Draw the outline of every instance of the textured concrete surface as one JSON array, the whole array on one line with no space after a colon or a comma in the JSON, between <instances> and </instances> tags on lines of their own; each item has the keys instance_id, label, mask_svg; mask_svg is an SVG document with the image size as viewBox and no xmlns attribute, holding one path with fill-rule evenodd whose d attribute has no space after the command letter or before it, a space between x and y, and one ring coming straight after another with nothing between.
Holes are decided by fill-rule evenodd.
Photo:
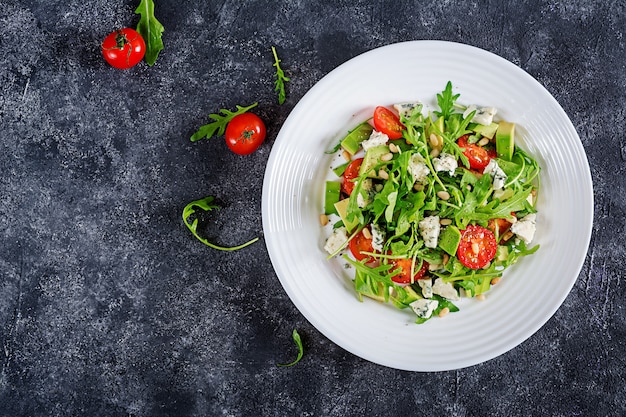
<instances>
[{"instance_id":1,"label":"textured concrete surface","mask_svg":"<svg viewBox=\"0 0 626 417\"><path fill-rule=\"evenodd\" d=\"M156 15L163 24L165 48L153 68L142 63L128 71L114 70L101 59L99 43L114 28L137 25L136 1L58 1L0 0L0 407L0 416L346 416L367 415L530 416L626 416L626 317L624 295L626 183L625 101L626 73L626 10L623 2L587 1L424 1L420 2L320 1L156 1ZM273 270L263 240L234 254L214 251L194 240L179 218L186 202L209 195L218 196L224 205L208 235L223 245L236 244L262 234L261 191L265 165L280 126L305 92L333 68L364 51L394 42L417 39L438 39L467 43L495 53L525 69L552 93L572 119L588 155L595 187L595 218L590 249L575 287L553 318L524 344L493 360L464 370L436 373L409 373L373 365L335 346L305 320L286 296ZM244 158L230 153L221 138L191 144L188 138L216 110L255 102L268 127L268 139L258 152ZM277 46L290 82L286 104L278 106L273 88L272 44ZM291 368L275 367L295 356L290 330L296 328L302 333L306 351L302 362Z\"/></svg>"}]
</instances>

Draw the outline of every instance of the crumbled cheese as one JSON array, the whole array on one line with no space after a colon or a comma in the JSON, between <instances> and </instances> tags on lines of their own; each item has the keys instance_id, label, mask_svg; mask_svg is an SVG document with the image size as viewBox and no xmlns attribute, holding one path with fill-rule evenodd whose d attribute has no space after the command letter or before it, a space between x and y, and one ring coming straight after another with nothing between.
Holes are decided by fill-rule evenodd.
<instances>
[{"instance_id":1,"label":"crumbled cheese","mask_svg":"<svg viewBox=\"0 0 626 417\"><path fill-rule=\"evenodd\" d=\"M433 312L438 306L438 300L423 299L419 299L409 304L409 305L413 310L418 317L421 318L427 319L431 317Z\"/></svg>"},{"instance_id":2,"label":"crumbled cheese","mask_svg":"<svg viewBox=\"0 0 626 417\"><path fill-rule=\"evenodd\" d=\"M381 252L383 251L383 247L385 240L385 233L384 229L377 224L373 223L371 226L372 242L372 246L375 251Z\"/></svg>"},{"instance_id":3,"label":"crumbled cheese","mask_svg":"<svg viewBox=\"0 0 626 417\"><path fill-rule=\"evenodd\" d=\"M452 284L453 283L443 281L443 278L437 278L434 283L432 287L433 293L439 295L444 298L455 301L460 299L457 291Z\"/></svg>"},{"instance_id":4,"label":"crumbled cheese","mask_svg":"<svg viewBox=\"0 0 626 417\"><path fill-rule=\"evenodd\" d=\"M420 184L425 182L427 176L431 173L423 158L421 155L416 153L412 155L409 161L407 168L408 172L412 175L415 181Z\"/></svg>"},{"instance_id":5,"label":"crumbled cheese","mask_svg":"<svg viewBox=\"0 0 626 417\"><path fill-rule=\"evenodd\" d=\"M347 231L345 227L340 227L335 229L331 235L327 240L324 249L330 254L334 254L340 250L344 246L348 240Z\"/></svg>"},{"instance_id":6,"label":"crumbled cheese","mask_svg":"<svg viewBox=\"0 0 626 417\"><path fill-rule=\"evenodd\" d=\"M372 200L372 195L374 192L374 185L372 179L367 178L362 181L362 185L360 191L357 196L357 204L359 208L363 208L367 206Z\"/></svg>"},{"instance_id":7,"label":"crumbled cheese","mask_svg":"<svg viewBox=\"0 0 626 417\"><path fill-rule=\"evenodd\" d=\"M429 277L425 279L418 279L417 282L420 287L422 291L422 295L426 298L432 298L433 294L433 288L432 281Z\"/></svg>"},{"instance_id":8,"label":"crumbled cheese","mask_svg":"<svg viewBox=\"0 0 626 417\"><path fill-rule=\"evenodd\" d=\"M418 101L414 102L409 102L394 104L394 109L398 112L401 117L403 116L407 118L410 116L414 108L422 104Z\"/></svg>"},{"instance_id":9,"label":"crumbled cheese","mask_svg":"<svg viewBox=\"0 0 626 417\"><path fill-rule=\"evenodd\" d=\"M440 229L439 216L427 216L417 224L421 235L424 240L425 246L429 248L436 248L438 239L440 233Z\"/></svg>"},{"instance_id":10,"label":"crumbled cheese","mask_svg":"<svg viewBox=\"0 0 626 417\"><path fill-rule=\"evenodd\" d=\"M536 214L532 213L520 219L519 219L511 226L510 230L518 236L522 240L527 244L531 242L534 236L536 229Z\"/></svg>"},{"instance_id":11,"label":"crumbled cheese","mask_svg":"<svg viewBox=\"0 0 626 417\"><path fill-rule=\"evenodd\" d=\"M506 181L507 177L503 170L500 168L495 159L491 159L488 165L484 169L483 174L490 174L492 178L493 184L493 190L499 190L503 188Z\"/></svg>"},{"instance_id":12,"label":"crumbled cheese","mask_svg":"<svg viewBox=\"0 0 626 417\"><path fill-rule=\"evenodd\" d=\"M450 176L455 176L455 171L458 167L458 163L456 159L453 155L446 153L441 153L440 155L432 160L435 171L440 172L445 171L443 172L448 172Z\"/></svg>"},{"instance_id":13,"label":"crumbled cheese","mask_svg":"<svg viewBox=\"0 0 626 417\"><path fill-rule=\"evenodd\" d=\"M493 107L487 107L479 108L475 105L469 105L463 114L464 119L469 116L471 112L476 111L471 121L471 122L476 123L483 125L490 125L493 121L493 117L497 114L497 109Z\"/></svg>"},{"instance_id":14,"label":"crumbled cheese","mask_svg":"<svg viewBox=\"0 0 626 417\"><path fill-rule=\"evenodd\" d=\"M386 145L389 140L389 136L379 131L373 130L369 138L361 143L363 150L366 151L373 147L384 145Z\"/></svg>"}]
</instances>

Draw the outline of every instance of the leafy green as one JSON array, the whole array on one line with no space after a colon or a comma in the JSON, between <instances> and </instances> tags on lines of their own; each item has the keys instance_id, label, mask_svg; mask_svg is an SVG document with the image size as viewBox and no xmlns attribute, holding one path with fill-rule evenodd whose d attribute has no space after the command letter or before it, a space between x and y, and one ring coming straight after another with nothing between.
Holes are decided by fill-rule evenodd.
<instances>
[{"instance_id":1,"label":"leafy green","mask_svg":"<svg viewBox=\"0 0 626 417\"><path fill-rule=\"evenodd\" d=\"M298 354L295 360L290 363L284 364L278 364L277 366L285 367L289 367L294 365L298 363L301 359L302 358L304 353L304 349L302 341L300 336L297 330L295 328L292 333L292 337L298 349Z\"/></svg>"},{"instance_id":2,"label":"leafy green","mask_svg":"<svg viewBox=\"0 0 626 417\"><path fill-rule=\"evenodd\" d=\"M140 14L141 16L136 29L138 33L142 36L146 44L146 51L144 59L149 66L154 65L159 54L164 47L162 40L162 34L164 31L164 27L156 18L154 14L154 4L153 0L142 0L135 11L135 14Z\"/></svg>"},{"instance_id":3,"label":"leafy green","mask_svg":"<svg viewBox=\"0 0 626 417\"><path fill-rule=\"evenodd\" d=\"M208 117L214 121L200 127L198 131L191 136L190 140L193 142L206 138L208 139L215 135L219 136L223 135L229 122L236 116L246 112L258 105L258 101L246 107L243 107L239 105L236 105L237 110L233 112L227 109L222 109L217 113L211 113Z\"/></svg>"},{"instance_id":4,"label":"leafy green","mask_svg":"<svg viewBox=\"0 0 626 417\"><path fill-rule=\"evenodd\" d=\"M199 235L197 230L200 219L197 215L197 208L204 212L208 212L214 209L218 209L220 207L213 203L215 197L209 196L207 197L193 201L186 205L183 210L182 217L184 223L196 238L206 245L214 249L225 251L233 251L241 249L257 241L259 238L255 238L241 245L233 247L225 247L214 244ZM190 224L189 220L192 216L194 218Z\"/></svg>"},{"instance_id":5,"label":"leafy green","mask_svg":"<svg viewBox=\"0 0 626 417\"><path fill-rule=\"evenodd\" d=\"M274 58L274 63L273 65L276 69L275 91L278 93L278 101L281 105L286 101L285 83L291 80L286 76L280 66L281 61L278 57L276 50L274 46L272 46L272 50Z\"/></svg>"},{"instance_id":6,"label":"leafy green","mask_svg":"<svg viewBox=\"0 0 626 417\"><path fill-rule=\"evenodd\" d=\"M435 111L434 113L438 116L442 118L446 119L452 115L454 111L454 105L456 101L460 96L460 94L454 95L452 91L452 82L448 81L444 90L439 94L437 94L437 101L441 111Z\"/></svg>"}]
</instances>

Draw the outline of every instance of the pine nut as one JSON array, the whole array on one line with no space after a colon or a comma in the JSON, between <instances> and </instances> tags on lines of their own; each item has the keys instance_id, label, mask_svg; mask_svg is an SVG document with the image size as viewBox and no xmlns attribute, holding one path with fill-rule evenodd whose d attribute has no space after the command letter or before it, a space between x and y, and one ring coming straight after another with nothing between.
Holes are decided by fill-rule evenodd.
<instances>
[{"instance_id":1,"label":"pine nut","mask_svg":"<svg viewBox=\"0 0 626 417\"><path fill-rule=\"evenodd\" d=\"M416 183L413 187L414 190L420 192L418 191L423 191L424 187L424 185L420 183Z\"/></svg>"},{"instance_id":2,"label":"pine nut","mask_svg":"<svg viewBox=\"0 0 626 417\"><path fill-rule=\"evenodd\" d=\"M380 171L379 169L378 175L381 179L385 180L389 179L389 175L385 170L381 169Z\"/></svg>"},{"instance_id":3,"label":"pine nut","mask_svg":"<svg viewBox=\"0 0 626 417\"><path fill-rule=\"evenodd\" d=\"M491 285L496 285L499 281L500 283L501 277L496 277L491 280Z\"/></svg>"},{"instance_id":4,"label":"pine nut","mask_svg":"<svg viewBox=\"0 0 626 417\"><path fill-rule=\"evenodd\" d=\"M486 137L482 137L478 142L478 145L482 147L483 147L489 143L490 141L490 139Z\"/></svg>"},{"instance_id":5,"label":"pine nut","mask_svg":"<svg viewBox=\"0 0 626 417\"><path fill-rule=\"evenodd\" d=\"M320 217L320 223L322 226L326 226L328 224L329 220L327 215L325 214L321 214Z\"/></svg>"},{"instance_id":6,"label":"pine nut","mask_svg":"<svg viewBox=\"0 0 626 417\"><path fill-rule=\"evenodd\" d=\"M517 218L514 216L510 219L506 219L509 223L514 224L517 222Z\"/></svg>"},{"instance_id":7,"label":"pine nut","mask_svg":"<svg viewBox=\"0 0 626 417\"><path fill-rule=\"evenodd\" d=\"M439 156L440 152L440 150L436 148L435 148L431 150L430 155L433 159L434 158L438 156Z\"/></svg>"},{"instance_id":8,"label":"pine nut","mask_svg":"<svg viewBox=\"0 0 626 417\"><path fill-rule=\"evenodd\" d=\"M446 201L450 199L450 194L446 191L443 190L436 193L438 197L442 200Z\"/></svg>"},{"instance_id":9,"label":"pine nut","mask_svg":"<svg viewBox=\"0 0 626 417\"><path fill-rule=\"evenodd\" d=\"M343 158L347 161L351 161L351 154L347 151L345 149L342 153Z\"/></svg>"},{"instance_id":10,"label":"pine nut","mask_svg":"<svg viewBox=\"0 0 626 417\"><path fill-rule=\"evenodd\" d=\"M439 223L441 224L439 225L446 226L452 224L452 219L446 218L442 218Z\"/></svg>"},{"instance_id":11,"label":"pine nut","mask_svg":"<svg viewBox=\"0 0 626 417\"><path fill-rule=\"evenodd\" d=\"M436 135L438 139L438 146L439 148L443 148L444 144L444 140L442 136L438 135Z\"/></svg>"},{"instance_id":12,"label":"pine nut","mask_svg":"<svg viewBox=\"0 0 626 417\"><path fill-rule=\"evenodd\" d=\"M505 241L507 241L513 237L513 232L509 230L502 236L502 239Z\"/></svg>"},{"instance_id":13,"label":"pine nut","mask_svg":"<svg viewBox=\"0 0 626 417\"><path fill-rule=\"evenodd\" d=\"M475 298L480 301L486 300L484 299L486 298L484 294L479 294L478 296L477 294Z\"/></svg>"},{"instance_id":14,"label":"pine nut","mask_svg":"<svg viewBox=\"0 0 626 417\"><path fill-rule=\"evenodd\" d=\"M382 155L380 158L381 161L387 162L392 160L393 159L393 155L392 153L389 153Z\"/></svg>"},{"instance_id":15,"label":"pine nut","mask_svg":"<svg viewBox=\"0 0 626 417\"><path fill-rule=\"evenodd\" d=\"M438 315L440 318L444 317L449 314L450 311L448 307L444 307L439 313Z\"/></svg>"},{"instance_id":16,"label":"pine nut","mask_svg":"<svg viewBox=\"0 0 626 417\"><path fill-rule=\"evenodd\" d=\"M390 152L394 153L398 153L400 150L395 144L391 143L390 145L389 143L389 148Z\"/></svg>"},{"instance_id":17,"label":"pine nut","mask_svg":"<svg viewBox=\"0 0 626 417\"><path fill-rule=\"evenodd\" d=\"M475 254L479 254L480 252L480 247L478 243L475 242L471 244L472 252Z\"/></svg>"},{"instance_id":18,"label":"pine nut","mask_svg":"<svg viewBox=\"0 0 626 417\"><path fill-rule=\"evenodd\" d=\"M443 256L443 266L447 265L448 262L450 257L449 256L447 253L444 253Z\"/></svg>"},{"instance_id":19,"label":"pine nut","mask_svg":"<svg viewBox=\"0 0 626 417\"><path fill-rule=\"evenodd\" d=\"M362 229L362 233L365 238L368 239L372 239L372 235L370 231L367 227L366 227Z\"/></svg>"},{"instance_id":20,"label":"pine nut","mask_svg":"<svg viewBox=\"0 0 626 417\"><path fill-rule=\"evenodd\" d=\"M432 132L429 138L429 139L431 146L431 147L436 148L439 146L439 140L435 134L433 133Z\"/></svg>"}]
</instances>

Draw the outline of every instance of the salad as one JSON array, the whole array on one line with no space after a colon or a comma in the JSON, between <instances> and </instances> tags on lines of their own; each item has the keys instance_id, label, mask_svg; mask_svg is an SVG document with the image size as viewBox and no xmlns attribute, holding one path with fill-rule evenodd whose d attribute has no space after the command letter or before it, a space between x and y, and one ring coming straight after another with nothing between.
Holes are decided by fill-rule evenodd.
<instances>
[{"instance_id":1,"label":"salad","mask_svg":"<svg viewBox=\"0 0 626 417\"><path fill-rule=\"evenodd\" d=\"M540 245L531 246L535 231L540 168L535 159L515 145L515 124L496 117L497 108L458 104L459 94L453 94L452 82L448 82L443 91L437 95L437 108L430 111L419 101L376 107L372 117L352 129L331 152L336 155L331 168L337 179L326 181L324 211L320 220L330 233L324 247L330 259L339 255L354 272L353 284L360 301L364 296L414 311L417 323L460 310L455 303L463 297L483 298L485 293L502 278L504 271L521 257L535 252Z\"/></svg>"}]
</instances>

